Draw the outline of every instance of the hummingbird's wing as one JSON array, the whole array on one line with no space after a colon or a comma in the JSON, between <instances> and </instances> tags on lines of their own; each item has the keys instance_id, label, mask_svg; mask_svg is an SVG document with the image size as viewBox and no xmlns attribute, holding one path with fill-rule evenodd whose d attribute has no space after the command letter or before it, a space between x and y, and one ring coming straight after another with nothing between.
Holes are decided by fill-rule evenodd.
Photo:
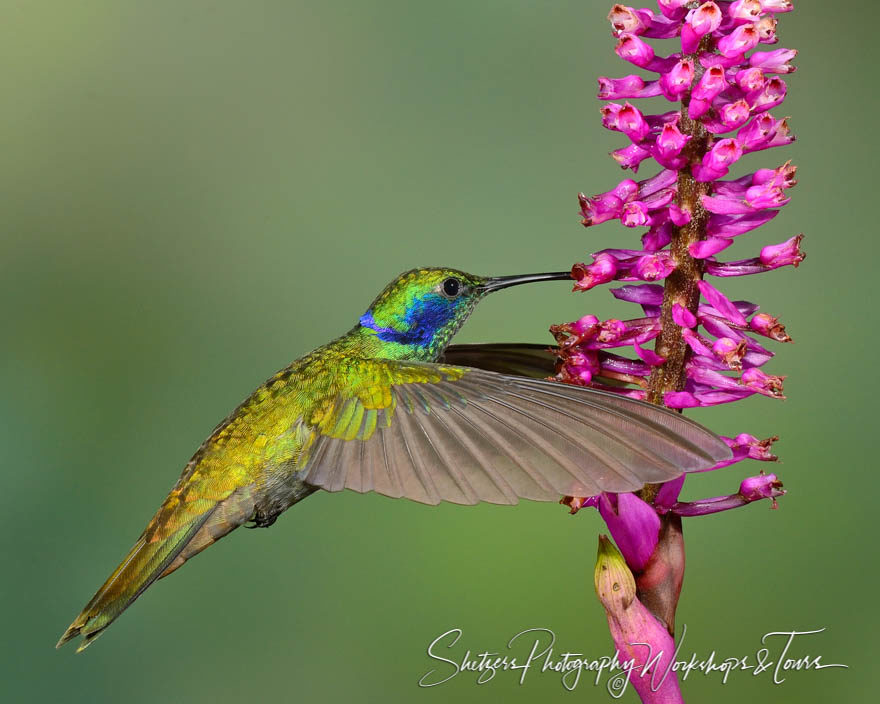
<instances>
[{"instance_id":1,"label":"hummingbird's wing","mask_svg":"<svg viewBox=\"0 0 880 704\"><path fill-rule=\"evenodd\" d=\"M440 359L442 363L465 366L507 374L537 378L545 378L555 373L556 356L547 345L523 343L474 343L449 345Z\"/></svg>"},{"instance_id":2,"label":"hummingbird's wing","mask_svg":"<svg viewBox=\"0 0 880 704\"><path fill-rule=\"evenodd\" d=\"M298 458L305 482L332 492L347 488L361 492L374 491L394 498L403 497L431 505L444 501L470 505L483 501L502 504L516 504L519 498L556 501L560 495L591 496L604 491L617 492L634 491L648 483L668 481L687 471L705 469L730 456L730 450L715 434L676 412L602 391L541 380L516 377L468 367L387 360L364 360L363 364L376 365L369 370L370 385L349 389L329 402L317 416L311 447Z\"/></svg>"}]
</instances>

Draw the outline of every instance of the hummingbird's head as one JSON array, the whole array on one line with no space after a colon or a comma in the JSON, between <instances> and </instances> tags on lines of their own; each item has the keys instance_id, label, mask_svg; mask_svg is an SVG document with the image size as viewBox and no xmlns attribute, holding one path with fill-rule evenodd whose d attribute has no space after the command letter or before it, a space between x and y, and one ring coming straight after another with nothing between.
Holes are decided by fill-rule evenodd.
<instances>
[{"instance_id":1,"label":"hummingbird's head","mask_svg":"<svg viewBox=\"0 0 880 704\"><path fill-rule=\"evenodd\" d=\"M385 352L390 357L429 360L435 360L467 319L475 306L487 293L503 288L533 281L570 278L569 272L505 277L483 277L448 268L421 268L403 273L387 286L360 319L360 327L386 345Z\"/></svg>"}]
</instances>

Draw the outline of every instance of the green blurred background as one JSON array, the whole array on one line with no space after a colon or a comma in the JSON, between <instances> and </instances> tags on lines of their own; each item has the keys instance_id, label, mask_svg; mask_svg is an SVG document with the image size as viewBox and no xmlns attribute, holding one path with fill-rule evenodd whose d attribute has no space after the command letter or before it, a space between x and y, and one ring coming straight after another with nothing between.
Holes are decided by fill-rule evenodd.
<instances>
[{"instance_id":1,"label":"green blurred background","mask_svg":"<svg viewBox=\"0 0 880 704\"><path fill-rule=\"evenodd\" d=\"M238 531L150 591L86 654L52 650L57 637L133 542L190 455L219 419L274 370L349 328L388 279L417 264L448 265L490 275L564 268L603 246L635 246L636 234L612 224L589 231L580 227L575 193L604 191L624 176L605 154L625 142L600 128L594 77L628 72L613 54L605 0L342 1L4 2L0 6L3 108L0 112L0 287L5 333L0 366L0 454L3 470L0 695L14 702L447 701L611 700L586 679L570 694L554 675L530 676L522 687L509 672L481 687L465 674L440 687L420 690L416 681L434 665L424 652L431 639L454 626L464 629L460 650L503 650L508 638L527 627L552 628L562 649L605 655L611 645L591 582L600 518L590 510L571 518L556 504L433 508L371 495L315 495L281 518L271 531ZM790 492L775 513L765 504L687 522L688 568L678 621L688 625L685 654L753 655L765 631L828 628L798 649L851 668L794 674L779 687L766 676L690 677L684 689L689 701L864 701L875 674L878 623L874 501L866 483L875 469L875 375L860 366L877 343L873 169L877 101L870 49L880 12L874 3L796 1L797 12L780 17L781 45L801 50L785 109L800 140L792 147L745 158L749 170L794 159L801 179L792 204L762 232L743 237L729 258L754 255L761 246L804 230L809 258L800 269L724 282L725 290L782 317L797 344L781 347L767 371L787 375L787 402L759 398L695 415L722 434L781 435L779 472ZM590 312L607 317L635 314L602 289L574 296L563 283L513 290L486 301L463 331L459 341L550 341L547 326ZM687 498L731 493L756 463L690 479Z\"/></svg>"}]
</instances>

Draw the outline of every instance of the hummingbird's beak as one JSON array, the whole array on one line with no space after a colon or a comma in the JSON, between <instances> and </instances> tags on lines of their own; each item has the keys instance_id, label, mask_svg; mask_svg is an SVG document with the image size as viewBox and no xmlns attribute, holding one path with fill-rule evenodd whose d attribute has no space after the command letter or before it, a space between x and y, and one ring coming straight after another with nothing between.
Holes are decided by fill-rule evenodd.
<instances>
[{"instance_id":1,"label":"hummingbird's beak","mask_svg":"<svg viewBox=\"0 0 880 704\"><path fill-rule=\"evenodd\" d=\"M571 280L571 275L570 271L545 273L538 274L509 276L503 277L494 277L486 279L485 282L476 288L483 293L487 293L513 286L534 282L554 280Z\"/></svg>"}]
</instances>

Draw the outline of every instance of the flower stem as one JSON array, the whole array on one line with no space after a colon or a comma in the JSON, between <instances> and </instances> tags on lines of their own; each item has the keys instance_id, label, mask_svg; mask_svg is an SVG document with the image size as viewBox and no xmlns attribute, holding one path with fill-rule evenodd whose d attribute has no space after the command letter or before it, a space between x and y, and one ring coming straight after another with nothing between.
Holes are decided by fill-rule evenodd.
<instances>
[{"instance_id":1,"label":"flower stem","mask_svg":"<svg viewBox=\"0 0 880 704\"><path fill-rule=\"evenodd\" d=\"M687 115L691 90L682 99L678 129L690 138L682 153L688 162L678 171L676 203L681 209L691 214L690 223L672 229L670 249L677 266L665 280L661 317L661 333L655 344L655 352L667 361L654 369L648 382L647 401L662 406L664 392L683 390L686 379L686 364L690 355L690 350L672 316L673 306L677 303L695 315L701 298L697 285L704 273L704 262L691 256L688 246L705 238L709 214L702 204L701 196L710 194L711 184L698 182L692 174L691 166L701 162L709 147L709 134L700 120L691 120ZM710 49L712 39L708 35L702 39L696 52L687 57L694 61L696 71L692 85L697 84L704 70L698 59L700 53ZM648 484L637 494L644 500L651 503L660 485Z\"/></svg>"}]
</instances>

